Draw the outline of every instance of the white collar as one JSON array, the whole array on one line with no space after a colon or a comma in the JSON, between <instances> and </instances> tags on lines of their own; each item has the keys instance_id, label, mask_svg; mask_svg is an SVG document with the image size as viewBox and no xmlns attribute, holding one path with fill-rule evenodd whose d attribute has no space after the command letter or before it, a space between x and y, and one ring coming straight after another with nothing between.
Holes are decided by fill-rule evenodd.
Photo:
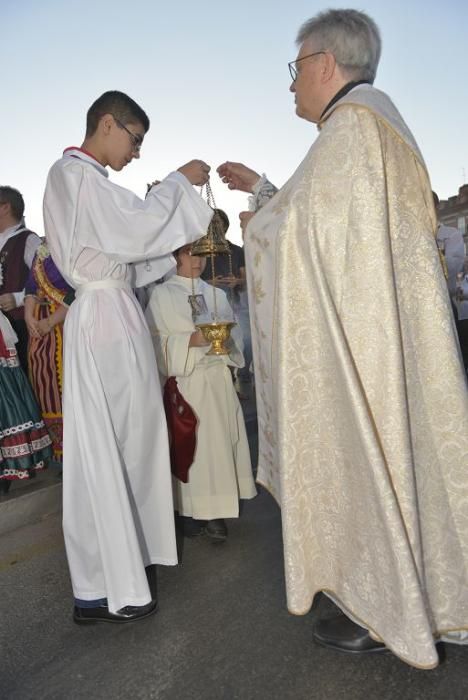
<instances>
[{"instance_id":1,"label":"white collar","mask_svg":"<svg viewBox=\"0 0 468 700\"><path fill-rule=\"evenodd\" d=\"M0 233L0 239L6 242L10 238L27 229L22 221L6 229Z\"/></svg>"},{"instance_id":2,"label":"white collar","mask_svg":"<svg viewBox=\"0 0 468 700\"><path fill-rule=\"evenodd\" d=\"M79 159L90 164L96 168L101 174L108 178L108 172L106 168L100 163L89 153L78 147L69 147L64 150L63 155L65 157L71 157Z\"/></svg>"},{"instance_id":3,"label":"white collar","mask_svg":"<svg viewBox=\"0 0 468 700\"><path fill-rule=\"evenodd\" d=\"M176 283L178 283L191 290L192 288L192 280L193 282L193 288L197 290L200 286L201 279L200 277L196 278L189 278L175 274L170 277L168 281L170 280Z\"/></svg>"}]
</instances>

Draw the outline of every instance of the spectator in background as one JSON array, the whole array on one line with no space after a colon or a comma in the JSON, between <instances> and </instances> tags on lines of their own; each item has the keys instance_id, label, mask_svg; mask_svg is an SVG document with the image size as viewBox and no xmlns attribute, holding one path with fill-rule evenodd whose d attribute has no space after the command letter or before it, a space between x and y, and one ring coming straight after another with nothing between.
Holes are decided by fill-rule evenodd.
<instances>
[{"instance_id":1,"label":"spectator in background","mask_svg":"<svg viewBox=\"0 0 468 700\"><path fill-rule=\"evenodd\" d=\"M26 227L24 220L24 201L20 192L9 186L0 186L0 310L4 312L11 324L18 338L17 349L18 356L23 370L27 372L27 361L28 333L24 317L24 288L35 253L40 243L40 237Z\"/></svg>"},{"instance_id":2,"label":"spectator in background","mask_svg":"<svg viewBox=\"0 0 468 700\"><path fill-rule=\"evenodd\" d=\"M0 494L8 493L12 480L24 480L35 476L37 471L43 469L52 454L51 442L29 383L18 359L16 348L17 337L6 315L0 311Z\"/></svg>"},{"instance_id":3,"label":"spectator in background","mask_svg":"<svg viewBox=\"0 0 468 700\"><path fill-rule=\"evenodd\" d=\"M63 428L62 405L63 369L63 325L69 304L74 300L74 291L65 281L57 269L50 255L46 243L41 243L35 255L25 290L25 319L29 333L28 355L30 379L42 412L42 416L52 440L54 461L61 466L63 454Z\"/></svg>"},{"instance_id":4,"label":"spectator in background","mask_svg":"<svg viewBox=\"0 0 468 700\"><path fill-rule=\"evenodd\" d=\"M465 254L465 245L462 232L458 228L446 226L438 221L437 236L437 244L445 260L447 275L447 283L456 322L457 331L465 369L468 369L468 304L466 300L467 290L467 268ZM436 213L438 213L439 199L436 193L432 191Z\"/></svg>"},{"instance_id":5,"label":"spectator in background","mask_svg":"<svg viewBox=\"0 0 468 700\"><path fill-rule=\"evenodd\" d=\"M448 276L447 283L452 300L456 292L456 286L457 274L463 270L465 254L465 246L462 232L458 229L454 227L450 227L438 222L438 225L436 238L439 249L443 254L446 262ZM432 193L437 215L438 213L439 199L434 190Z\"/></svg>"},{"instance_id":6,"label":"spectator in background","mask_svg":"<svg viewBox=\"0 0 468 700\"><path fill-rule=\"evenodd\" d=\"M460 344L465 369L468 373L468 257L465 256L463 270L458 273L456 284L457 288L455 297L458 317L457 322L457 328Z\"/></svg>"},{"instance_id":7,"label":"spectator in background","mask_svg":"<svg viewBox=\"0 0 468 700\"><path fill-rule=\"evenodd\" d=\"M226 292L227 298L234 312L237 321L242 331L243 341L243 351L245 363L243 368L237 370L237 376L240 381L249 382L251 378L250 371L252 356L250 325L246 279L245 260L243 248L227 240L229 247L229 254L220 254L213 257L214 267L210 257L207 261L207 264L201 276L204 281L211 283L214 276L217 287ZM218 215L223 225L222 235L226 236L230 223L227 215L222 209L217 209Z\"/></svg>"}]
</instances>

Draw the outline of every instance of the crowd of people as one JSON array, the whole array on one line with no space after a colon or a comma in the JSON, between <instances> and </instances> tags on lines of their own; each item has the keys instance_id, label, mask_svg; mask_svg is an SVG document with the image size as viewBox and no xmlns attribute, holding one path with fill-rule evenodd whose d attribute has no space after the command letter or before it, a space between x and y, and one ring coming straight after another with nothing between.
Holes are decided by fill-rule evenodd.
<instances>
[{"instance_id":1,"label":"crowd of people","mask_svg":"<svg viewBox=\"0 0 468 700\"><path fill-rule=\"evenodd\" d=\"M214 212L193 188L209 181L210 165L194 159L150 187L145 200L108 180L107 167L118 171L138 157L151 122L131 97L116 91L104 93L88 109L84 144L67 149L49 170L44 199L45 244L25 228L20 194L9 187L0 188L0 379L5 388L0 400L1 482L33 475L49 459L63 461L63 528L74 596L74 620L79 623L136 621L157 612L153 566L177 564L174 510L187 536L205 534L217 543L227 540L226 519L239 516L239 500L256 496L241 405L232 380L237 371L254 372L259 430L258 482L271 492L281 507L288 610L307 614L317 594L323 591L337 606L336 616L315 623L316 643L353 654L389 650L414 667L431 668L438 664L437 642L468 643L468 533L466 514L468 483L468 392L457 327L466 364L467 264L458 237L438 226L428 172L415 139L388 96L373 86L381 51L380 31L371 18L355 10L328 10L307 21L298 31L298 57L289 64L297 115L317 125L320 133L296 171L279 190L263 175L240 163L227 161L217 169L227 187L249 193L249 211L240 213L246 251L231 246L229 267L221 256L210 271L191 245L208 231ZM215 313L238 318L225 355L215 355L197 324ZM143 310L133 289L148 288Z\"/></svg>"}]
</instances>

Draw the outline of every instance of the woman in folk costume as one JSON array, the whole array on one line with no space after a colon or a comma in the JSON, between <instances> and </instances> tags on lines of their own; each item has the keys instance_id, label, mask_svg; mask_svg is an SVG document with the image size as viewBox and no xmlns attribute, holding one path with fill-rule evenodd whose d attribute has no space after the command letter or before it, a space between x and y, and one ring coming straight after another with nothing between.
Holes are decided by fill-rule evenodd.
<instances>
[{"instance_id":1,"label":"woman in folk costume","mask_svg":"<svg viewBox=\"0 0 468 700\"><path fill-rule=\"evenodd\" d=\"M36 253L25 289L25 318L29 333L28 360L31 382L41 409L43 418L52 441L54 462L62 463L63 450L62 388L63 384L63 362L62 358L63 338L63 326L69 303L74 299L74 291L65 281L59 272L52 259L46 243L43 242Z\"/></svg>"},{"instance_id":2,"label":"woman in folk costume","mask_svg":"<svg viewBox=\"0 0 468 700\"><path fill-rule=\"evenodd\" d=\"M37 471L43 469L52 455L51 442L27 378L20 365L16 349L17 337L7 317L0 310L0 492L7 493L11 481L27 479L35 476Z\"/></svg>"},{"instance_id":3,"label":"woman in folk costume","mask_svg":"<svg viewBox=\"0 0 468 700\"><path fill-rule=\"evenodd\" d=\"M232 380L230 367L243 367L244 361L241 350L241 340L236 326L230 340L229 355L208 355L209 345L194 323L211 320L214 309L213 287L200 278L206 263L206 258L191 255L191 246L187 245L176 252L177 272L163 284L153 289L146 311L146 316L152 335L160 372L166 377L175 376L181 394L194 411L198 420L196 432L197 443L194 460L189 470L187 484L174 477L173 482L175 509L183 519L185 535L192 536L204 532L214 541L225 541L227 534L224 518L235 518L239 516L239 498L253 498L256 494L243 415ZM223 290L215 289L218 316L224 320L233 318L233 313Z\"/></svg>"},{"instance_id":4,"label":"woman in folk costume","mask_svg":"<svg viewBox=\"0 0 468 700\"><path fill-rule=\"evenodd\" d=\"M35 253L40 243L40 239L38 235L26 227L24 218L25 204L22 194L15 188L8 186L0 186L0 308L7 316L18 338L16 348L21 366L27 373L27 359L28 333L24 317L24 288Z\"/></svg>"}]
</instances>

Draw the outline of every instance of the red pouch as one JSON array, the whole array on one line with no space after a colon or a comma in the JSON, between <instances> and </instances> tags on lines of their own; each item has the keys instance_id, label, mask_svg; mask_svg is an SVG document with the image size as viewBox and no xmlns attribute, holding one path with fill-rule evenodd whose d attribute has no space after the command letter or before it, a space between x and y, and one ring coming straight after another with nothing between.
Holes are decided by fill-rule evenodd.
<instances>
[{"instance_id":1,"label":"red pouch","mask_svg":"<svg viewBox=\"0 0 468 700\"><path fill-rule=\"evenodd\" d=\"M191 407L180 393L175 377L169 377L164 385L163 401L166 414L169 435L171 470L174 475L184 483L188 483L188 471L193 462L196 446L196 436L197 418Z\"/></svg>"}]
</instances>

